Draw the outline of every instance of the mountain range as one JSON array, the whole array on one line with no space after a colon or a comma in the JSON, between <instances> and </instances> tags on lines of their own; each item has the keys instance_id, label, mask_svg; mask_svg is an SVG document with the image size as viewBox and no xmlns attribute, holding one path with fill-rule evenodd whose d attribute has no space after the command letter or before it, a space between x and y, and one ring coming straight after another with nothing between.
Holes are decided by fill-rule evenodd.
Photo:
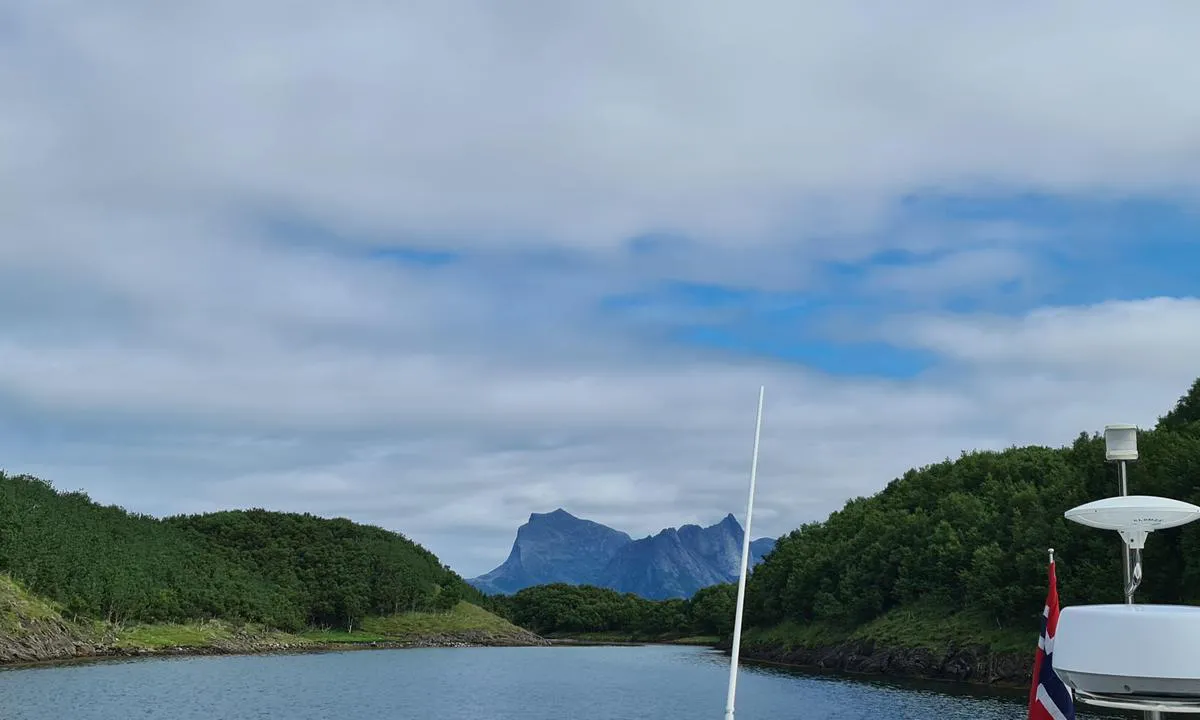
<instances>
[{"instance_id":1,"label":"mountain range","mask_svg":"<svg viewBox=\"0 0 1200 720\"><path fill-rule=\"evenodd\" d=\"M467 581L481 591L490 594L509 594L534 585L561 583L604 587L654 600L691 597L700 588L737 580L744 532L740 524L732 514L708 528L692 524L665 529L657 534L635 540L628 534L593 521L579 518L560 508L548 513L533 513L519 529L507 559L492 571ZM775 539L761 538L751 541L751 567L761 561L774 547Z\"/></svg>"}]
</instances>

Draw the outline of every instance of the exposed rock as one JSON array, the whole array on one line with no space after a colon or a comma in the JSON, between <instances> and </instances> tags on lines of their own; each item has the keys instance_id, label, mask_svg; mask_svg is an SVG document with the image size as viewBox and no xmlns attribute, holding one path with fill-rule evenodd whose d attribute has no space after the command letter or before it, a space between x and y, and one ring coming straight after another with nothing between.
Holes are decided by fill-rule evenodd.
<instances>
[{"instance_id":1,"label":"exposed rock","mask_svg":"<svg viewBox=\"0 0 1200 720\"><path fill-rule=\"evenodd\" d=\"M619 550L633 541L629 535L595 522L578 518L560 508L550 513L533 513L527 522L519 528L508 558L492 572L467 581L484 592L506 594L531 586L550 583L596 584L603 570Z\"/></svg>"},{"instance_id":2,"label":"exposed rock","mask_svg":"<svg viewBox=\"0 0 1200 720\"><path fill-rule=\"evenodd\" d=\"M468 581L483 592L507 594L535 585L552 583L587 584L636 594L649 599L687 598L703 587L736 580L740 564L743 529L732 514L712 526L685 525L677 529L668 528L655 535L633 541L628 535L592 521L580 519L560 509L551 513L531 515L529 521L519 529L508 559L493 571ZM774 539L762 538L751 542L751 564L757 564L774 546Z\"/></svg>"},{"instance_id":3,"label":"exposed rock","mask_svg":"<svg viewBox=\"0 0 1200 720\"><path fill-rule=\"evenodd\" d=\"M202 646L139 647L118 643L116 634L111 630L88 637L89 632L82 627L57 619L24 621L19 629L0 630L0 665L54 662L89 658L174 656L185 655L227 655L367 649L496 647L501 646L549 646L550 641L523 629L502 633L477 630L382 641L346 643L322 643L300 640L286 642L271 634L260 635L239 630L229 638L217 638Z\"/></svg>"},{"instance_id":4,"label":"exposed rock","mask_svg":"<svg viewBox=\"0 0 1200 720\"><path fill-rule=\"evenodd\" d=\"M19 630L0 631L0 664L7 664L69 659L98 654L103 648L103 638L86 639L79 629L57 619L23 621Z\"/></svg>"},{"instance_id":5,"label":"exposed rock","mask_svg":"<svg viewBox=\"0 0 1200 720\"><path fill-rule=\"evenodd\" d=\"M623 592L631 592L648 599L688 598L704 587L736 581L740 567L744 533L736 518L730 513L721 522L705 528L695 525L684 525L678 529L668 528L653 536L638 540L622 548L604 570L599 585ZM764 538L751 542L751 565L757 564L774 545L774 539Z\"/></svg>"},{"instance_id":6,"label":"exposed rock","mask_svg":"<svg viewBox=\"0 0 1200 720\"><path fill-rule=\"evenodd\" d=\"M247 640L234 642L217 642L203 646L130 647L107 643L95 643L80 641L56 629L53 633L24 636L18 639L0 634L0 665L29 664L111 657L204 656L282 653L299 653L376 649L445 648L547 646L552 642L531 633L501 637L474 631L452 635L378 641L345 643L289 642Z\"/></svg>"}]
</instances>

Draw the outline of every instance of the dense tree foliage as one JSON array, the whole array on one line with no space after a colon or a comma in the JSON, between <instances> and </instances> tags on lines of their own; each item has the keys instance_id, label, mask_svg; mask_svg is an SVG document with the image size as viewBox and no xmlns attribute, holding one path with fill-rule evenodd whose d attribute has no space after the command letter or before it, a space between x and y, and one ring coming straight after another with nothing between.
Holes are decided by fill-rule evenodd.
<instances>
[{"instance_id":1,"label":"dense tree foliage","mask_svg":"<svg viewBox=\"0 0 1200 720\"><path fill-rule=\"evenodd\" d=\"M115 621L167 621L219 617L262 622L285 629L308 625L347 626L364 615L451 607L460 598L479 600L479 594L428 551L398 534L346 520L252 510L158 519L98 505L81 492L57 492L48 482L27 476L13 477L0 474L0 571L10 572L34 591L60 602L69 613Z\"/></svg>"},{"instance_id":2,"label":"dense tree foliage","mask_svg":"<svg viewBox=\"0 0 1200 720\"><path fill-rule=\"evenodd\" d=\"M1058 449L1027 447L998 452L976 452L904 474L873 497L853 499L823 522L808 524L780 539L772 553L753 571L747 592L747 623L766 626L785 621L819 621L848 626L864 623L896 607L917 602L932 604L949 611L976 610L988 614L997 624L1030 623L1041 613L1046 587L1047 548L1055 547L1061 600L1066 604L1121 601L1120 542L1117 535L1080 526L1063 518L1064 511L1076 505L1118 493L1115 467L1105 462L1102 436L1082 434L1071 446ZM1139 433L1140 460L1129 465L1130 493L1166 496L1200 504L1200 379L1155 429ZM1152 534L1143 555L1147 572L1137 596L1145 602L1200 603L1200 523Z\"/></svg>"},{"instance_id":3,"label":"dense tree foliage","mask_svg":"<svg viewBox=\"0 0 1200 720\"><path fill-rule=\"evenodd\" d=\"M487 599L490 609L521 626L546 635L563 635L604 632L643 637L702 635L716 636L731 631L736 588L731 584L717 585L701 590L690 600L674 599L658 601L647 600L631 593L620 593L611 589L588 586L578 586L559 583L526 588L510 596L492 596Z\"/></svg>"},{"instance_id":4,"label":"dense tree foliage","mask_svg":"<svg viewBox=\"0 0 1200 720\"><path fill-rule=\"evenodd\" d=\"M427 551L396 533L342 519L325 519L314 516L251 510L167 518L166 524L197 534L228 562L256 569L258 575L287 596L289 607L303 613L294 619L309 624L344 626L366 615L381 615L421 609L449 609L465 596L475 600L481 596Z\"/></svg>"}]
</instances>

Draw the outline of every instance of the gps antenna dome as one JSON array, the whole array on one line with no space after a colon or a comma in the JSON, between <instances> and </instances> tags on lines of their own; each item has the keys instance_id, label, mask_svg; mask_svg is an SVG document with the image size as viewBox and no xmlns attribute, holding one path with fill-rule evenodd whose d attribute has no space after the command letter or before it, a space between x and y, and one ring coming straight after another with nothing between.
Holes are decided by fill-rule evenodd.
<instances>
[{"instance_id":1,"label":"gps antenna dome","mask_svg":"<svg viewBox=\"0 0 1200 720\"><path fill-rule=\"evenodd\" d=\"M1126 602L1132 605L1134 592L1140 584L1143 574L1141 554L1148 534L1153 531L1183 525L1200 518L1200 507L1178 500L1154 496L1136 496L1122 495L1094 501L1068 510L1063 514L1067 519L1092 527L1117 531L1124 542L1130 561L1127 565Z\"/></svg>"},{"instance_id":2,"label":"gps antenna dome","mask_svg":"<svg viewBox=\"0 0 1200 720\"><path fill-rule=\"evenodd\" d=\"M1116 530L1131 549L1139 550L1144 548L1146 537L1149 532L1183 525L1200 518L1200 507L1186 502L1162 497L1134 495L1109 497L1072 508L1064 513L1065 518L1087 526L1103 529Z\"/></svg>"}]
</instances>

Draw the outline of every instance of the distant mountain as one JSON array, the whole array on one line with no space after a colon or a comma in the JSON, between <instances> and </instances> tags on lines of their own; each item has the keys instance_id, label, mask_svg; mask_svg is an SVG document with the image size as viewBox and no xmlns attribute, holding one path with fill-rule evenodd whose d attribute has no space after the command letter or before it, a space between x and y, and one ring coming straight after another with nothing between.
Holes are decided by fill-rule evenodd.
<instances>
[{"instance_id":1,"label":"distant mountain","mask_svg":"<svg viewBox=\"0 0 1200 720\"><path fill-rule=\"evenodd\" d=\"M491 594L508 594L529 586L560 582L574 584L597 584L606 566L619 550L633 542L629 535L595 522L578 518L561 509L548 513L533 513L527 522L519 528L508 558L497 569L467 581L483 592Z\"/></svg>"},{"instance_id":2,"label":"distant mountain","mask_svg":"<svg viewBox=\"0 0 1200 720\"><path fill-rule=\"evenodd\" d=\"M495 570L467 582L487 594L509 594L530 586L549 583L588 584L636 594L649 599L686 598L706 586L736 581L740 564L743 529L732 514L712 526L685 525L677 529L670 528L638 540L632 540L629 535L595 522L575 517L561 508L549 513L534 513L519 529L508 558ZM775 539L761 538L751 542L751 565L757 564L774 547Z\"/></svg>"}]
</instances>

